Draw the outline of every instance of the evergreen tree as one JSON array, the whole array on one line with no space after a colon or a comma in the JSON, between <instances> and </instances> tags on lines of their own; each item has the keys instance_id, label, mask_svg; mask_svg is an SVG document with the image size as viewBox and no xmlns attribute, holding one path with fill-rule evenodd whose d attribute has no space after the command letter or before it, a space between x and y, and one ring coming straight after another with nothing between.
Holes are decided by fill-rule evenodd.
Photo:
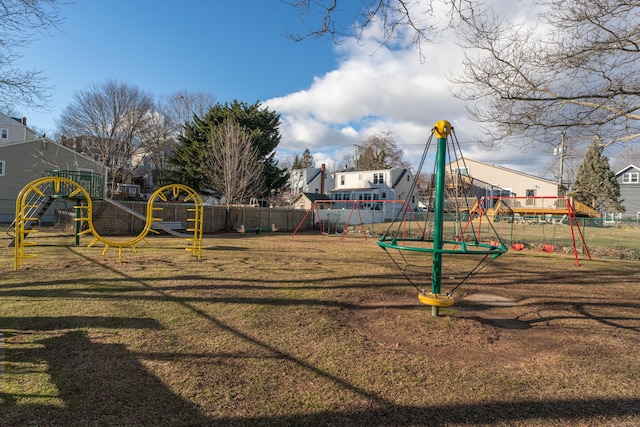
<instances>
[{"instance_id":1,"label":"evergreen tree","mask_svg":"<svg viewBox=\"0 0 640 427\"><path fill-rule=\"evenodd\" d=\"M586 153L583 161L578 170L574 187L574 198L584 204L602 212L606 211L611 212L620 212L624 210L621 204L620 195L620 189L614 173L611 169L607 157L602 155L604 147L598 138L594 138L589 148Z\"/></svg>"},{"instance_id":2,"label":"evergreen tree","mask_svg":"<svg viewBox=\"0 0 640 427\"><path fill-rule=\"evenodd\" d=\"M309 149L305 149L301 158L296 154L293 162L292 169L303 169L311 167L315 167L315 163L312 155Z\"/></svg>"},{"instance_id":3,"label":"evergreen tree","mask_svg":"<svg viewBox=\"0 0 640 427\"><path fill-rule=\"evenodd\" d=\"M171 180L190 186L196 190L203 190L206 182L204 169L209 150L214 149L209 141L212 134L216 132L227 119L231 119L249 133L253 146L256 150L263 169L264 179L264 191L260 196L265 196L281 189L286 185L288 178L287 170L278 168L275 156L276 150L281 138L279 131L280 115L266 108L261 108L261 104L257 102L251 105L235 100L231 103L217 104L208 111L203 118L195 117L192 123L185 123L185 134L180 137L170 162L176 169L170 175Z\"/></svg>"},{"instance_id":4,"label":"evergreen tree","mask_svg":"<svg viewBox=\"0 0 640 427\"><path fill-rule=\"evenodd\" d=\"M193 122L187 122L184 126L184 133L178 136L178 142L174 147L173 152L168 161L173 168L162 175L162 184L177 183L189 186L198 192L206 188L205 172L210 146L208 138L208 128L206 123L195 115Z\"/></svg>"}]
</instances>

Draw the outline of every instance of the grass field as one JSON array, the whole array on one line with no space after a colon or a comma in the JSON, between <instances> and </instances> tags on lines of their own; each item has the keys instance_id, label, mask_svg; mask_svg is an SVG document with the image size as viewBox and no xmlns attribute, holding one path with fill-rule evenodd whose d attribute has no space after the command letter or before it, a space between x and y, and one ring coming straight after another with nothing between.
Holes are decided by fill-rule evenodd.
<instances>
[{"instance_id":1,"label":"grass field","mask_svg":"<svg viewBox=\"0 0 640 427\"><path fill-rule=\"evenodd\" d=\"M0 330L4 336L4 361L0 394L0 426L128 425L297 426L470 426L638 426L640 420L640 264L636 261L581 257L577 267L571 254L535 250L511 251L491 263L455 293L456 303L435 318L374 239L303 234L265 233L260 235L224 234L205 237L201 262L184 250L183 239L152 237L135 252L125 250L123 263L112 250L102 257L100 247L73 246L73 237L44 232L30 251L39 255L14 272L12 250L0 239ZM445 264L443 290L450 289L477 261L459 255ZM428 258L414 260L428 266Z\"/></svg>"}]
</instances>

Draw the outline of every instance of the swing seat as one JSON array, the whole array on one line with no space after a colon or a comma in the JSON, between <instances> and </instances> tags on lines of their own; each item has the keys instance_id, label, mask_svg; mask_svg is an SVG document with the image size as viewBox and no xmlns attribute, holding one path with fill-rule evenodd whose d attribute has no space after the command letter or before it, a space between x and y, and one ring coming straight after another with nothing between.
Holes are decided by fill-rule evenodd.
<instances>
[{"instance_id":1,"label":"swing seat","mask_svg":"<svg viewBox=\"0 0 640 427\"><path fill-rule=\"evenodd\" d=\"M454 298L450 296L439 294L430 293L428 294L419 293L418 296L419 301L426 305L442 307L448 307L454 304Z\"/></svg>"}]
</instances>

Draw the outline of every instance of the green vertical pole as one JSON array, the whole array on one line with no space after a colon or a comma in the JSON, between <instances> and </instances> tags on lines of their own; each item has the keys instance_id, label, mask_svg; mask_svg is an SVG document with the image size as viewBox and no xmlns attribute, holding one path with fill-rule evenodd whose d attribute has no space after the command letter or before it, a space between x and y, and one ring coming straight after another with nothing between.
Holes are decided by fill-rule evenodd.
<instances>
[{"instance_id":1,"label":"green vertical pole","mask_svg":"<svg viewBox=\"0 0 640 427\"><path fill-rule=\"evenodd\" d=\"M80 225L80 221L76 220L75 223L75 246L79 246L80 244L80 230L81 232ZM76 208L75 212L76 216L76 219L80 217L80 209ZM79 200L77 203L79 204Z\"/></svg>"},{"instance_id":2,"label":"green vertical pole","mask_svg":"<svg viewBox=\"0 0 640 427\"><path fill-rule=\"evenodd\" d=\"M446 151L447 137L450 133L451 127L450 123L442 119L434 125L434 132L437 139L437 148L435 170L435 192L434 215L434 233L432 259L432 283L431 292L436 295L440 294L441 290L442 254L440 251L443 246L444 206L444 197L445 193L444 188L445 179ZM439 306L432 306L432 316L437 317L439 314Z\"/></svg>"}]
</instances>

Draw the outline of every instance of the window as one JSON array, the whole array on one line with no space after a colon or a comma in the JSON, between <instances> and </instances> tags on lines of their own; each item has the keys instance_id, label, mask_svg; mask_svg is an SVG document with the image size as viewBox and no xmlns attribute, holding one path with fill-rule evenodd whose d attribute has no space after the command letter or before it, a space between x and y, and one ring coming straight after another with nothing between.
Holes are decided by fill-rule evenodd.
<instances>
[{"instance_id":1,"label":"window","mask_svg":"<svg viewBox=\"0 0 640 427\"><path fill-rule=\"evenodd\" d=\"M0 129L0 139L8 139L8 129L4 128Z\"/></svg>"},{"instance_id":2,"label":"window","mask_svg":"<svg viewBox=\"0 0 640 427\"><path fill-rule=\"evenodd\" d=\"M0 160L0 176L5 176L5 162L4 160Z\"/></svg>"},{"instance_id":3,"label":"window","mask_svg":"<svg viewBox=\"0 0 640 427\"><path fill-rule=\"evenodd\" d=\"M372 199L372 194L370 193L361 193L358 195L358 199L361 203L360 207L364 207L368 208L372 207L371 201Z\"/></svg>"},{"instance_id":4,"label":"window","mask_svg":"<svg viewBox=\"0 0 640 427\"><path fill-rule=\"evenodd\" d=\"M376 184L383 184L384 182L384 174L382 173L374 173L373 176L373 183Z\"/></svg>"},{"instance_id":5,"label":"window","mask_svg":"<svg viewBox=\"0 0 640 427\"><path fill-rule=\"evenodd\" d=\"M640 182L640 172L628 172L623 175L623 178L622 183L625 184L636 184Z\"/></svg>"},{"instance_id":6,"label":"window","mask_svg":"<svg viewBox=\"0 0 640 427\"><path fill-rule=\"evenodd\" d=\"M345 185L345 177L344 175L340 175L340 185Z\"/></svg>"}]
</instances>

